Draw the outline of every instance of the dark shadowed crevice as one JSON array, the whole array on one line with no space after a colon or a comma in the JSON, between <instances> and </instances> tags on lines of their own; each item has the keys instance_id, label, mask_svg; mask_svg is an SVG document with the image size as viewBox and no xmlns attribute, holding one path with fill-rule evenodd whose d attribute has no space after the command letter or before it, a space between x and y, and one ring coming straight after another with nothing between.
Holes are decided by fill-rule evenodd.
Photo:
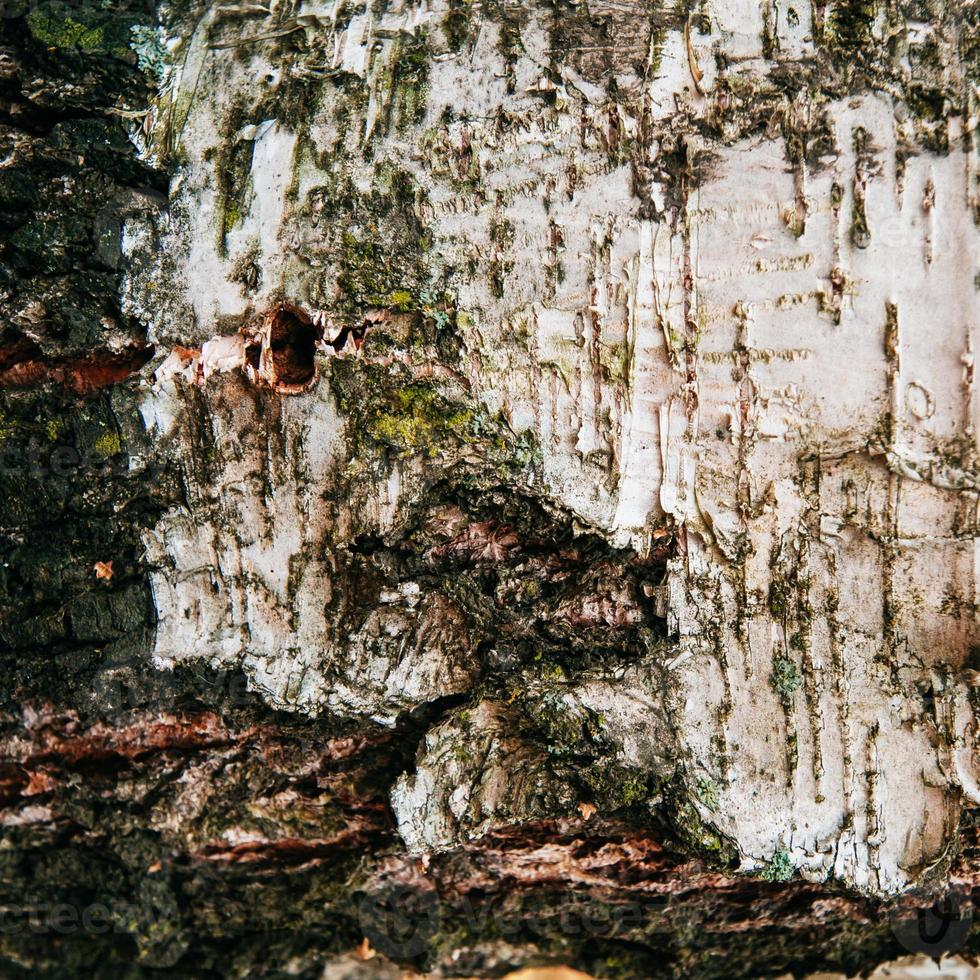
<instances>
[{"instance_id":1,"label":"dark shadowed crevice","mask_svg":"<svg viewBox=\"0 0 980 980\"><path fill-rule=\"evenodd\" d=\"M43 358L43 353L39 345L32 339L22 334L15 333L11 335L5 335L0 344L0 376L4 375L19 364Z\"/></svg>"},{"instance_id":2,"label":"dark shadowed crevice","mask_svg":"<svg viewBox=\"0 0 980 980\"><path fill-rule=\"evenodd\" d=\"M304 313L298 309L283 307L276 311L271 321L269 341L274 378L277 384L292 385L305 385L314 378L316 345L322 333Z\"/></svg>"},{"instance_id":3,"label":"dark shadowed crevice","mask_svg":"<svg viewBox=\"0 0 980 980\"><path fill-rule=\"evenodd\" d=\"M261 361L261 346L258 342L246 345L245 352L246 364L254 370L258 371Z\"/></svg>"}]
</instances>

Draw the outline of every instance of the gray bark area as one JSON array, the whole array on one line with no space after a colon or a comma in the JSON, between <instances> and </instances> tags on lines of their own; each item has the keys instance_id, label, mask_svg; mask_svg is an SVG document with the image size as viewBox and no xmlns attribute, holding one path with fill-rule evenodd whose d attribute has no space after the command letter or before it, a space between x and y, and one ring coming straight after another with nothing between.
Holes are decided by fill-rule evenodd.
<instances>
[{"instance_id":1,"label":"gray bark area","mask_svg":"<svg viewBox=\"0 0 980 980\"><path fill-rule=\"evenodd\" d=\"M0 841L0 968L5 976L501 976L525 966L562 963L598 977L854 974L910 953L978 955L970 923L978 887L977 616L976 290L978 15L977 4L501 3L396 0L369 4L6 4L0 12L0 542Z\"/></svg>"}]
</instances>

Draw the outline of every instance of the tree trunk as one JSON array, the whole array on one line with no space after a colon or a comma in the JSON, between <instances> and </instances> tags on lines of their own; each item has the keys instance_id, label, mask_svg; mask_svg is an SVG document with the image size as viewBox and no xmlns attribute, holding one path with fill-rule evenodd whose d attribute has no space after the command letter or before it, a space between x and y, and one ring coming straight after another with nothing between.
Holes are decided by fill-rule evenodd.
<instances>
[{"instance_id":1,"label":"tree trunk","mask_svg":"<svg viewBox=\"0 0 980 980\"><path fill-rule=\"evenodd\" d=\"M975 394L980 6L955 2L658 3L653 0L375 0L238 4L12 2L1 7L0 354L2 746L0 963L8 976L400 976L406 968L446 976L499 976L521 967L559 962L599 977L743 977L868 969L905 954L978 956L970 919L980 885L978 403Z\"/></svg>"}]
</instances>

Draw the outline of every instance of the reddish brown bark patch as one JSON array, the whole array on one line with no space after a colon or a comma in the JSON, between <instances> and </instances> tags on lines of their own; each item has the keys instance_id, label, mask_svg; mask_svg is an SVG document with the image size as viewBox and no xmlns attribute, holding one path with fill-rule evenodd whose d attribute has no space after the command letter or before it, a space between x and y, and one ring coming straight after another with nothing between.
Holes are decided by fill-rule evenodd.
<instances>
[{"instance_id":1,"label":"reddish brown bark patch","mask_svg":"<svg viewBox=\"0 0 980 980\"><path fill-rule=\"evenodd\" d=\"M334 858L339 850L366 847L372 840L377 828L369 826L362 828L353 825L330 838L305 839L290 837L273 840L254 840L228 847L212 845L191 856L196 858L232 864L241 863L275 867L301 866Z\"/></svg>"},{"instance_id":2,"label":"reddish brown bark patch","mask_svg":"<svg viewBox=\"0 0 980 980\"><path fill-rule=\"evenodd\" d=\"M46 357L37 344L27 338L18 338L0 347L0 388L34 388L49 384L59 385L78 395L87 395L98 390L124 381L137 372L149 361L154 352L153 346L131 347L119 352L97 351L83 357Z\"/></svg>"}]
</instances>

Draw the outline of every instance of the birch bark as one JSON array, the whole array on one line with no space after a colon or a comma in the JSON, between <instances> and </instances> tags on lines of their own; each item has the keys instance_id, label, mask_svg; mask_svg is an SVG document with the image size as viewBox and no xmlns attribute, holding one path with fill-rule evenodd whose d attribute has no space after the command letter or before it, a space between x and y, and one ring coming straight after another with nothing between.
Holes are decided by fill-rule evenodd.
<instances>
[{"instance_id":1,"label":"birch bark","mask_svg":"<svg viewBox=\"0 0 980 980\"><path fill-rule=\"evenodd\" d=\"M909 948L894 920L920 895L945 892L965 909L977 877L978 472L974 350L977 321L977 15L976 4L548 2L380 1L165 7L159 35L144 20L119 54L100 15L41 8L8 19L12 59L69 57L76 72L125 61L130 82L149 71L156 92L140 107L107 95L83 109L130 131L129 163L83 164L121 184L84 199L101 229L97 295L112 311L59 317L54 281L82 290L76 268L11 291L1 371L15 449L44 433L105 475L71 492L50 465L30 482L68 513L61 551L30 551L45 511L12 493L6 643L20 655L78 662L59 687L19 679L10 713L11 816L30 841L63 825L62 780L72 738L109 743L128 768L147 751L193 747L175 777L152 764L126 793L149 871L119 894L149 889L169 911L161 938L134 919L138 955L167 967L212 941L187 904L208 861L238 903L247 861L268 867L299 918L352 940L366 933L396 960L445 971L461 906L496 877L539 891L580 881L603 909L691 890L694 921L720 900L720 917L750 930L742 971L863 966ZM719 937L677 939L684 954L665 967L656 911L644 905L639 926L585 942L551 928L502 940L495 926L469 923L463 969L483 976L555 952L603 976L687 969L708 976ZM785 902L811 900L792 957L760 939L753 894L785 918ZM7 74L34 116L18 137L14 108L7 138L17 162L26 138L57 144L25 66ZM377 926L394 894L428 924L417 944ZM61 553L75 553L72 576L41 590L20 580L50 577ZM840 941L810 933L820 901L833 908ZM98 834L118 849L122 830L98 817ZM327 879L332 890L319 919L309 909ZM5 254L12 282L24 224ZM59 745L49 774L39 731ZM442 922L416 903L435 894Z\"/></svg>"}]
</instances>

